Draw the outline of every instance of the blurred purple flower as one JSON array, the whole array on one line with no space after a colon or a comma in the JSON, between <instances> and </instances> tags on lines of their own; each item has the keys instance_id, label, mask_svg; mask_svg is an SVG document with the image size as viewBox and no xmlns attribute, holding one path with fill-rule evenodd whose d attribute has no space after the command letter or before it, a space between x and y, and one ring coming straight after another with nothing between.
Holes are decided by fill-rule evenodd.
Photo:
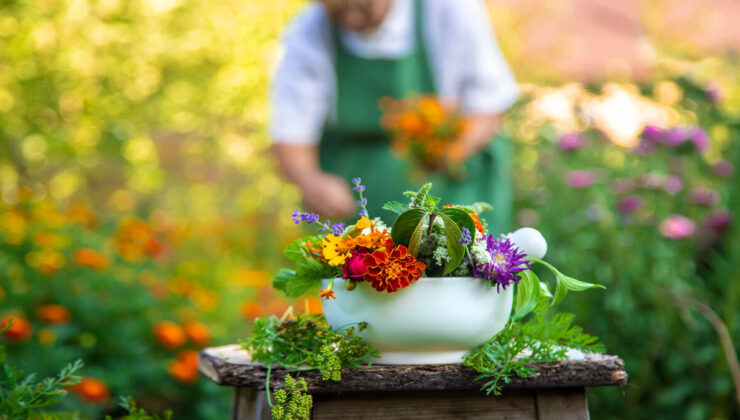
<instances>
[{"instance_id":1,"label":"blurred purple flower","mask_svg":"<svg viewBox=\"0 0 740 420\"><path fill-rule=\"evenodd\" d=\"M716 230L722 230L727 228L731 226L732 222L732 214L730 211L722 209L723 210L714 210L709 212L704 219L702 223L703 226L709 229Z\"/></svg>"},{"instance_id":2,"label":"blurred purple flower","mask_svg":"<svg viewBox=\"0 0 740 420\"><path fill-rule=\"evenodd\" d=\"M612 191L616 194L627 194L634 190L635 186L635 182L631 179L627 178L614 178L612 185Z\"/></svg>"},{"instance_id":3,"label":"blurred purple flower","mask_svg":"<svg viewBox=\"0 0 740 420\"><path fill-rule=\"evenodd\" d=\"M717 104L721 102L723 97L723 93L722 88L720 84L716 82L712 82L706 86L705 91L708 98L713 104Z\"/></svg>"},{"instance_id":4,"label":"blurred purple flower","mask_svg":"<svg viewBox=\"0 0 740 420\"><path fill-rule=\"evenodd\" d=\"M561 150L566 151L570 151L577 150L581 148L585 145L586 139L585 135L583 133L575 132L571 132L563 135L558 139L558 146Z\"/></svg>"},{"instance_id":5,"label":"blurred purple flower","mask_svg":"<svg viewBox=\"0 0 740 420\"><path fill-rule=\"evenodd\" d=\"M660 139L664 132L662 128L652 125L646 125L643 129L641 136L644 140L651 142L656 142Z\"/></svg>"},{"instance_id":6,"label":"blurred purple flower","mask_svg":"<svg viewBox=\"0 0 740 420\"><path fill-rule=\"evenodd\" d=\"M689 134L687 130L683 127L675 127L665 131L658 141L658 142L671 147L675 147L680 145L689 138Z\"/></svg>"},{"instance_id":7,"label":"blurred purple flower","mask_svg":"<svg viewBox=\"0 0 740 420\"><path fill-rule=\"evenodd\" d=\"M697 151L702 152L710 147L710 139L708 133L703 128L696 126L690 134L690 139Z\"/></svg>"},{"instance_id":8,"label":"blurred purple flower","mask_svg":"<svg viewBox=\"0 0 740 420\"><path fill-rule=\"evenodd\" d=\"M319 221L319 216L316 214L301 212L294 210L292 217L295 224L298 224L304 221L309 224Z\"/></svg>"},{"instance_id":9,"label":"blurred purple flower","mask_svg":"<svg viewBox=\"0 0 740 420\"><path fill-rule=\"evenodd\" d=\"M712 170L715 175L722 177L727 178L731 177L734 173L734 166L729 161L725 160L721 160L713 165Z\"/></svg>"},{"instance_id":10,"label":"blurred purple flower","mask_svg":"<svg viewBox=\"0 0 740 420\"><path fill-rule=\"evenodd\" d=\"M673 214L662 221L659 227L660 233L665 237L672 240L679 240L693 236L696 232L696 224L693 220L681 215Z\"/></svg>"},{"instance_id":11,"label":"blurred purple flower","mask_svg":"<svg viewBox=\"0 0 740 420\"><path fill-rule=\"evenodd\" d=\"M631 196L620 197L617 201L617 209L620 213L627 214L632 213L641 209L644 205L645 201L643 197L635 195L629 195Z\"/></svg>"},{"instance_id":12,"label":"blurred purple flower","mask_svg":"<svg viewBox=\"0 0 740 420\"><path fill-rule=\"evenodd\" d=\"M568 187L575 189L582 189L587 188L593 184L595 180L592 172L588 170L574 170L566 173L565 178L565 182Z\"/></svg>"},{"instance_id":13,"label":"blurred purple flower","mask_svg":"<svg viewBox=\"0 0 740 420\"><path fill-rule=\"evenodd\" d=\"M683 182L679 177L675 176L670 176L665 180L664 187L665 191L672 195L676 194L683 190Z\"/></svg>"},{"instance_id":14,"label":"blurred purple flower","mask_svg":"<svg viewBox=\"0 0 740 420\"><path fill-rule=\"evenodd\" d=\"M640 176L637 183L640 188L647 189L655 189L659 188L663 186L666 180L666 176L662 174L652 173L648 173Z\"/></svg>"},{"instance_id":15,"label":"blurred purple flower","mask_svg":"<svg viewBox=\"0 0 740 420\"><path fill-rule=\"evenodd\" d=\"M719 203L719 194L716 190L705 188L697 187L691 189L689 194L691 202L696 205L713 206Z\"/></svg>"}]
</instances>

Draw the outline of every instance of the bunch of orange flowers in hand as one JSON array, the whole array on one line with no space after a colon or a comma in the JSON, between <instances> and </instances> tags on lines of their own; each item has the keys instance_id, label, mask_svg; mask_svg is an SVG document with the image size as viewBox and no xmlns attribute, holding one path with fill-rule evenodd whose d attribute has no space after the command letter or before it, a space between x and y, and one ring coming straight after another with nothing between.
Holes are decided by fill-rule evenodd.
<instances>
[{"instance_id":1,"label":"bunch of orange flowers in hand","mask_svg":"<svg viewBox=\"0 0 740 420\"><path fill-rule=\"evenodd\" d=\"M425 170L432 171L443 169L451 163L455 163L457 140L465 129L466 123L464 118L457 108L443 104L437 97L428 95L401 99L385 98L381 99L379 105L383 113L381 120L381 126L392 134L391 149L395 155L404 158L408 157L413 163Z\"/></svg>"}]
</instances>

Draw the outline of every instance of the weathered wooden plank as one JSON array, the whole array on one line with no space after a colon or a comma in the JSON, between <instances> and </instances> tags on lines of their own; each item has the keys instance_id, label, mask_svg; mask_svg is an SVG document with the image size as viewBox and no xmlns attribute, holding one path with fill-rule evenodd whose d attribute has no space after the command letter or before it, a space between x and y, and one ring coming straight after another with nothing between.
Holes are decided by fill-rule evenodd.
<instances>
[{"instance_id":1,"label":"weathered wooden plank","mask_svg":"<svg viewBox=\"0 0 740 420\"><path fill-rule=\"evenodd\" d=\"M231 420L271 420L270 409L266 397L265 391L252 388L237 387L235 390L231 416Z\"/></svg>"},{"instance_id":2,"label":"weathered wooden plank","mask_svg":"<svg viewBox=\"0 0 740 420\"><path fill-rule=\"evenodd\" d=\"M318 394L314 396L313 420L377 419L390 420L412 420L464 419L475 420L492 419L537 420L534 393L528 390L512 390L497 398L492 398L478 392L464 391L413 391L380 393L376 392L358 392L335 394Z\"/></svg>"},{"instance_id":3,"label":"weathered wooden plank","mask_svg":"<svg viewBox=\"0 0 740 420\"><path fill-rule=\"evenodd\" d=\"M537 390L535 395L538 418L538 420L560 420L564 419L575 420L590 420L586 395L584 388L562 388L560 389L543 389Z\"/></svg>"},{"instance_id":4,"label":"weathered wooden plank","mask_svg":"<svg viewBox=\"0 0 740 420\"><path fill-rule=\"evenodd\" d=\"M357 369L342 372L342 382L323 381L317 371L302 372L298 375L304 377L312 394L324 392L379 391L446 390L475 390L480 388L480 383L475 381L478 375L475 371L459 364L445 365L384 365L362 366ZM504 385L505 389L521 389L602 386L622 386L628 383L623 361L616 356L597 354L590 354L579 360L567 360L536 365L537 376L525 379L516 377ZM263 365L251 362L247 353L235 345L205 349L199 354L199 370L218 385L257 388L263 390L267 371ZM281 386L286 370L275 367L272 372L271 383L275 386Z\"/></svg>"}]
</instances>

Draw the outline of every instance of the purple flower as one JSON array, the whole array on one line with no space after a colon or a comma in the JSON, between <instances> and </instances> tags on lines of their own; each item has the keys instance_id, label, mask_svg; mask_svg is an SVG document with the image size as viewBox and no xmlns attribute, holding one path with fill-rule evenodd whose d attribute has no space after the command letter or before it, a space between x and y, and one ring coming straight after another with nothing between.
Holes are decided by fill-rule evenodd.
<instances>
[{"instance_id":1,"label":"purple flower","mask_svg":"<svg viewBox=\"0 0 740 420\"><path fill-rule=\"evenodd\" d=\"M352 179L354 186L352 189L354 191L360 192L364 191L366 187L362 185L361 184L361 179L360 177L356 177Z\"/></svg>"},{"instance_id":2,"label":"purple flower","mask_svg":"<svg viewBox=\"0 0 740 420\"><path fill-rule=\"evenodd\" d=\"M651 142L658 142L662 135L664 131L659 127L652 125L646 125L643 129L641 136L644 140Z\"/></svg>"},{"instance_id":3,"label":"purple flower","mask_svg":"<svg viewBox=\"0 0 740 420\"><path fill-rule=\"evenodd\" d=\"M720 84L716 82L711 82L705 89L705 93L710 101L714 104L718 104L722 101L723 95L722 88Z\"/></svg>"},{"instance_id":4,"label":"purple flower","mask_svg":"<svg viewBox=\"0 0 740 420\"><path fill-rule=\"evenodd\" d=\"M725 160L721 160L713 165L712 170L715 175L722 177L727 178L731 177L734 173L734 166L729 161Z\"/></svg>"},{"instance_id":5,"label":"purple flower","mask_svg":"<svg viewBox=\"0 0 740 420\"><path fill-rule=\"evenodd\" d=\"M357 204L360 206L366 206L367 204L367 200L366 198L362 198L362 199L357 201Z\"/></svg>"},{"instance_id":6,"label":"purple flower","mask_svg":"<svg viewBox=\"0 0 740 420\"><path fill-rule=\"evenodd\" d=\"M343 223L338 223L331 226L332 234L336 236L341 236L344 232L345 224Z\"/></svg>"},{"instance_id":7,"label":"purple flower","mask_svg":"<svg viewBox=\"0 0 740 420\"><path fill-rule=\"evenodd\" d=\"M492 280L496 285L498 291L507 287L514 282L518 283L519 279L515 274L529 268L530 262L524 259L527 255L510 242L504 235L496 238L491 234L487 236L487 250L491 257L491 262L478 264L473 257L471 267L474 277L484 278Z\"/></svg>"},{"instance_id":8,"label":"purple flower","mask_svg":"<svg viewBox=\"0 0 740 420\"><path fill-rule=\"evenodd\" d=\"M574 170L566 173L565 178L565 182L568 187L575 189L582 189L587 188L593 184L595 180L592 172L587 170Z\"/></svg>"},{"instance_id":9,"label":"purple flower","mask_svg":"<svg viewBox=\"0 0 740 420\"><path fill-rule=\"evenodd\" d=\"M731 226L732 222L732 213L727 210L714 210L709 212L703 220L702 225L706 228L714 230L722 230L726 229Z\"/></svg>"},{"instance_id":10,"label":"purple flower","mask_svg":"<svg viewBox=\"0 0 740 420\"><path fill-rule=\"evenodd\" d=\"M719 203L719 194L717 191L710 189L697 187L691 189L689 194L691 202L696 205L713 206Z\"/></svg>"},{"instance_id":11,"label":"purple flower","mask_svg":"<svg viewBox=\"0 0 740 420\"><path fill-rule=\"evenodd\" d=\"M702 128L697 126L691 131L690 136L690 140L693 144L697 151L702 152L710 147L710 141L708 133Z\"/></svg>"},{"instance_id":12,"label":"purple flower","mask_svg":"<svg viewBox=\"0 0 740 420\"><path fill-rule=\"evenodd\" d=\"M472 243L472 238L471 233L469 229L465 227L464 226L461 230L461 238L457 241L459 242L464 246L468 245L468 244Z\"/></svg>"},{"instance_id":13,"label":"purple flower","mask_svg":"<svg viewBox=\"0 0 740 420\"><path fill-rule=\"evenodd\" d=\"M616 194L627 194L634 190L635 184L633 180L628 178L614 178L612 185L612 191Z\"/></svg>"},{"instance_id":14,"label":"purple flower","mask_svg":"<svg viewBox=\"0 0 740 420\"><path fill-rule=\"evenodd\" d=\"M696 232L697 227L695 222L684 216L675 214L668 217L662 221L659 227L660 233L665 237L672 240L679 240L693 236Z\"/></svg>"},{"instance_id":15,"label":"purple flower","mask_svg":"<svg viewBox=\"0 0 740 420\"><path fill-rule=\"evenodd\" d=\"M620 213L627 214L632 213L641 209L644 205L645 201L643 197L635 195L629 195L631 196L620 197L617 201L617 208Z\"/></svg>"},{"instance_id":16,"label":"purple flower","mask_svg":"<svg viewBox=\"0 0 740 420\"><path fill-rule=\"evenodd\" d=\"M674 127L664 132L657 142L672 147L676 147L680 145L689 138L689 132L685 128L679 127Z\"/></svg>"},{"instance_id":17,"label":"purple flower","mask_svg":"<svg viewBox=\"0 0 740 420\"><path fill-rule=\"evenodd\" d=\"M363 209L361 211L360 209L359 216L362 217L369 217L367 210Z\"/></svg>"},{"instance_id":18,"label":"purple flower","mask_svg":"<svg viewBox=\"0 0 740 420\"><path fill-rule=\"evenodd\" d=\"M558 146L561 150L566 151L571 151L576 150L581 148L585 145L586 137L582 133L574 132L563 134L558 140Z\"/></svg>"},{"instance_id":19,"label":"purple flower","mask_svg":"<svg viewBox=\"0 0 740 420\"><path fill-rule=\"evenodd\" d=\"M664 186L664 190L671 195L674 195L678 193L683 190L683 182L679 177L675 176L669 176L665 181Z\"/></svg>"},{"instance_id":20,"label":"purple flower","mask_svg":"<svg viewBox=\"0 0 740 420\"><path fill-rule=\"evenodd\" d=\"M295 224L299 224L304 221L309 224L319 221L319 216L316 214L307 213L303 212L299 212L298 210L293 210L292 217Z\"/></svg>"}]
</instances>

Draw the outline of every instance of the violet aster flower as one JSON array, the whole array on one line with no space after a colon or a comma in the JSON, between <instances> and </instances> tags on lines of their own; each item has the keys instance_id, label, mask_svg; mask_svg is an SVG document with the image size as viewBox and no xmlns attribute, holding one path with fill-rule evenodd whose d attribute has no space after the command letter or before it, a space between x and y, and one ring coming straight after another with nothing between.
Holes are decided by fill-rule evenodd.
<instances>
[{"instance_id":1,"label":"violet aster flower","mask_svg":"<svg viewBox=\"0 0 740 420\"><path fill-rule=\"evenodd\" d=\"M721 160L713 165L712 170L715 175L725 178L731 177L734 173L734 167L731 162L725 160Z\"/></svg>"},{"instance_id":2,"label":"violet aster flower","mask_svg":"<svg viewBox=\"0 0 740 420\"><path fill-rule=\"evenodd\" d=\"M714 190L706 188L697 187L691 189L689 194L691 203L698 205L711 206L717 205L719 201L719 193Z\"/></svg>"},{"instance_id":3,"label":"violet aster flower","mask_svg":"<svg viewBox=\"0 0 740 420\"><path fill-rule=\"evenodd\" d=\"M595 181L594 176L592 172L588 170L574 170L566 173L565 178L565 182L568 187L575 189L582 189L590 187Z\"/></svg>"},{"instance_id":4,"label":"violet aster flower","mask_svg":"<svg viewBox=\"0 0 740 420\"><path fill-rule=\"evenodd\" d=\"M722 230L727 228L731 226L732 222L732 214L730 211L722 209L723 210L714 210L708 213L701 224L708 229L717 230Z\"/></svg>"},{"instance_id":5,"label":"violet aster flower","mask_svg":"<svg viewBox=\"0 0 740 420\"><path fill-rule=\"evenodd\" d=\"M635 195L629 195L631 196L620 197L617 201L617 208L620 213L627 214L632 213L641 209L644 205L645 201L643 197Z\"/></svg>"},{"instance_id":6,"label":"violet aster flower","mask_svg":"<svg viewBox=\"0 0 740 420\"><path fill-rule=\"evenodd\" d=\"M663 187L665 191L669 193L670 195L674 195L678 193L683 190L683 181L679 177L675 176L670 176L666 178L666 179Z\"/></svg>"},{"instance_id":7,"label":"violet aster flower","mask_svg":"<svg viewBox=\"0 0 740 420\"><path fill-rule=\"evenodd\" d=\"M660 233L665 237L672 240L679 240L693 236L696 232L697 227L695 222L684 216L675 214L668 217L662 221L659 227Z\"/></svg>"},{"instance_id":8,"label":"violet aster flower","mask_svg":"<svg viewBox=\"0 0 740 420\"><path fill-rule=\"evenodd\" d=\"M463 227L461 230L461 238L457 241L459 242L464 246L468 245L468 244L472 243L472 238L470 230L467 228Z\"/></svg>"},{"instance_id":9,"label":"violet aster flower","mask_svg":"<svg viewBox=\"0 0 740 420\"><path fill-rule=\"evenodd\" d=\"M530 262L524 259L527 255L520 250L507 238L502 235L496 239L492 234L487 236L487 250L491 257L491 262L479 264L473 260L472 268L473 276L491 280L496 286L499 293L502 288L505 289L514 282L518 283L519 279L515 274L529 268Z\"/></svg>"},{"instance_id":10,"label":"violet aster flower","mask_svg":"<svg viewBox=\"0 0 740 420\"><path fill-rule=\"evenodd\" d=\"M570 151L577 150L581 148L585 145L586 137L582 133L574 132L563 134L558 140L558 146L561 150L566 151Z\"/></svg>"}]
</instances>

